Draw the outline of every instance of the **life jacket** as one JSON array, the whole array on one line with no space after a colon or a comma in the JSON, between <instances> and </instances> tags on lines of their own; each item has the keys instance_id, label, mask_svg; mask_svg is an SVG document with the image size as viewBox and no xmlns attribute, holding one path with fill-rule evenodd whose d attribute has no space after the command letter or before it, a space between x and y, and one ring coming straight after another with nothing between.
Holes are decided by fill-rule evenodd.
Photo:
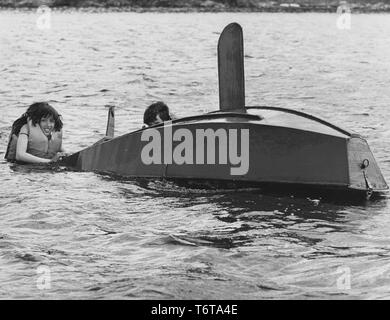
<instances>
[{"instance_id":1,"label":"life jacket","mask_svg":"<svg viewBox=\"0 0 390 320\"><path fill-rule=\"evenodd\" d=\"M57 152L60 152L62 144L62 131L53 131L50 138L45 135L39 125L33 125L31 120L29 118L27 121L28 137L28 141L27 148L26 152L35 156L42 158L50 159L54 157ZM16 150L18 137L12 130L10 136L6 154L5 157L8 161L16 161Z\"/></svg>"}]
</instances>

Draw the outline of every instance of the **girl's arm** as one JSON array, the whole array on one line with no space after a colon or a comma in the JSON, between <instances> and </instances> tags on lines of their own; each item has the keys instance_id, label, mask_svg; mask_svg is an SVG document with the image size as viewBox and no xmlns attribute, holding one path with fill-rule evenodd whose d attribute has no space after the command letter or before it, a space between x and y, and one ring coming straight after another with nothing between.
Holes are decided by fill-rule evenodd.
<instances>
[{"instance_id":1,"label":"girl's arm","mask_svg":"<svg viewBox=\"0 0 390 320\"><path fill-rule=\"evenodd\" d=\"M61 143L60 153L66 153L65 149L64 148L63 143ZM62 141L62 129L60 132L60 137Z\"/></svg>"},{"instance_id":2,"label":"girl's arm","mask_svg":"<svg viewBox=\"0 0 390 320\"><path fill-rule=\"evenodd\" d=\"M34 156L26 152L27 151L28 137L26 134L20 133L17 142L16 155L16 159L17 161L21 161L29 163L47 163L51 162L51 160Z\"/></svg>"}]
</instances>

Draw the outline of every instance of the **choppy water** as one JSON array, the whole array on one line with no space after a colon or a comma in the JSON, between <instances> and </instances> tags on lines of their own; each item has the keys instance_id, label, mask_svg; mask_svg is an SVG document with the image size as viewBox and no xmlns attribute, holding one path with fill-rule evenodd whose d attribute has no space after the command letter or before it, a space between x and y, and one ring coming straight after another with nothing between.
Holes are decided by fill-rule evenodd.
<instances>
[{"instance_id":1,"label":"choppy water","mask_svg":"<svg viewBox=\"0 0 390 320\"><path fill-rule=\"evenodd\" d=\"M239 192L190 190L167 182L123 181L96 174L43 169L12 165L0 160L0 298L170 298L239 299L285 298L390 298L390 229L389 196L368 203L342 204L304 198L261 195L257 189ZM244 28L247 105L267 104L304 110L362 134L367 138L387 181L390 176L389 144L390 134L390 59L390 20L388 15L352 15L352 30L337 30L335 14L195 13L53 13L51 30L36 29L36 13L0 12L0 157L3 158L11 124L33 101L48 100L63 114L65 125L65 146L68 151L76 151L103 137L106 121L105 104L115 104L117 108L117 135L140 127L144 108L154 100L164 100L178 116L216 110L218 105L216 47L219 33L228 22L238 21ZM50 272L50 282L43 282L45 272Z\"/></svg>"}]
</instances>

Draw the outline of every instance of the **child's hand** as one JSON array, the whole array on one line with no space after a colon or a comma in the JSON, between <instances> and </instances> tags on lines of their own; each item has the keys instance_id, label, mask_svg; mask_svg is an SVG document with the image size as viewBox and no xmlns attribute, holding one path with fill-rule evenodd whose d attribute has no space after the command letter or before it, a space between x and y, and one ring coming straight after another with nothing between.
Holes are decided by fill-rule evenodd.
<instances>
[{"instance_id":1,"label":"child's hand","mask_svg":"<svg viewBox=\"0 0 390 320\"><path fill-rule=\"evenodd\" d=\"M51 159L51 162L54 162L61 161L63 157L68 156L68 154L64 152L57 152L55 156Z\"/></svg>"}]
</instances>

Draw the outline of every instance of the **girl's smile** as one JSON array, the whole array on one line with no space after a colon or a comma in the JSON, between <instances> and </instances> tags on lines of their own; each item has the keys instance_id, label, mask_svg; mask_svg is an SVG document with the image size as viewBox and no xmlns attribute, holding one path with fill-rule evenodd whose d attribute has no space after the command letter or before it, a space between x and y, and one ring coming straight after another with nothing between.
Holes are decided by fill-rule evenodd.
<instances>
[{"instance_id":1,"label":"girl's smile","mask_svg":"<svg viewBox=\"0 0 390 320\"><path fill-rule=\"evenodd\" d=\"M50 117L42 118L40 122L40 126L42 130L42 131L46 136L50 136L53 130L55 125L55 121L54 121L53 117L49 116Z\"/></svg>"}]
</instances>

